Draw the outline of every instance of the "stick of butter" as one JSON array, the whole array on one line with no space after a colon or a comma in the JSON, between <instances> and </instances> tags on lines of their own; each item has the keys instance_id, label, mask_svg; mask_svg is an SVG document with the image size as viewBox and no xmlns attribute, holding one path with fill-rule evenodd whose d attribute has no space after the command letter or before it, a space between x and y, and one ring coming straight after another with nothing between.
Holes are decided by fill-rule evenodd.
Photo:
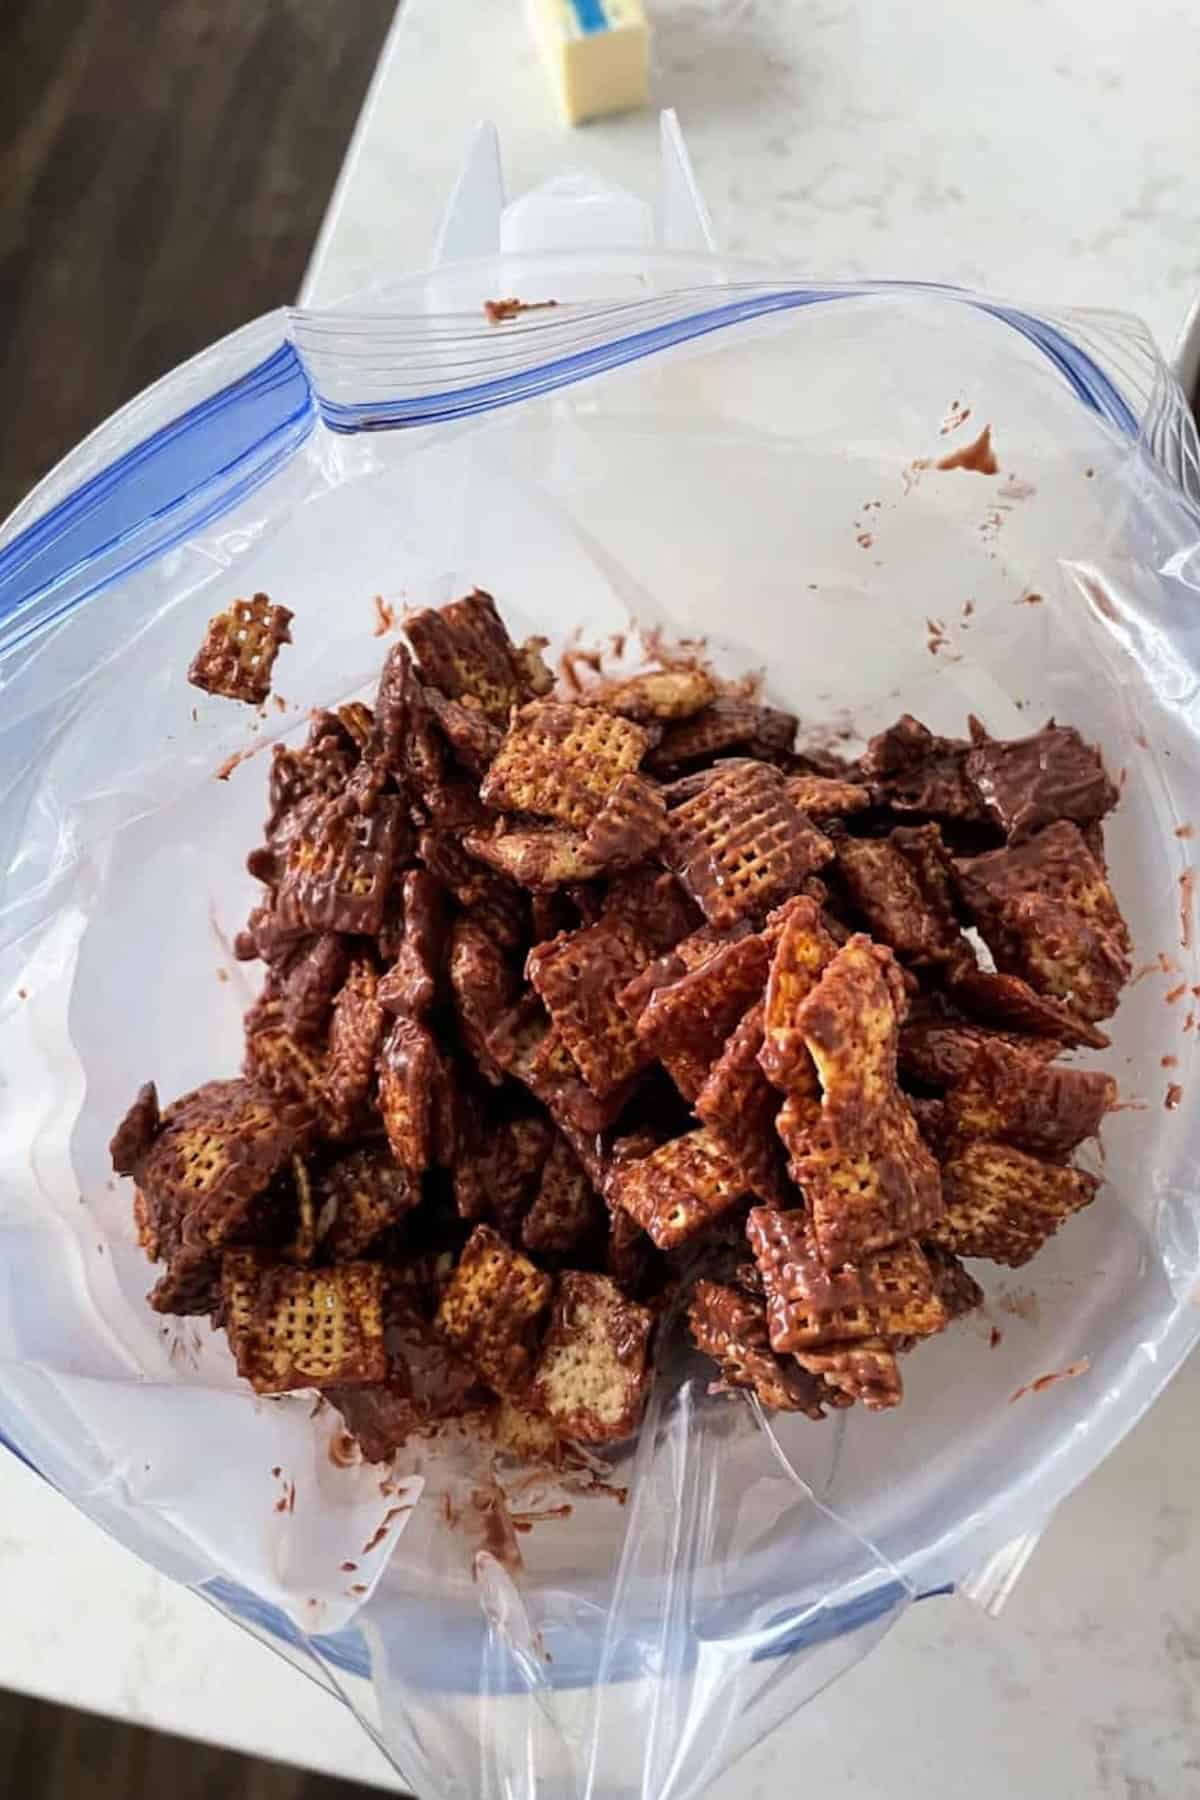
<instances>
[{"instance_id":1,"label":"stick of butter","mask_svg":"<svg viewBox=\"0 0 1200 1800\"><path fill-rule=\"evenodd\" d=\"M564 117L571 124L648 103L649 29L641 0L528 0L531 25Z\"/></svg>"}]
</instances>

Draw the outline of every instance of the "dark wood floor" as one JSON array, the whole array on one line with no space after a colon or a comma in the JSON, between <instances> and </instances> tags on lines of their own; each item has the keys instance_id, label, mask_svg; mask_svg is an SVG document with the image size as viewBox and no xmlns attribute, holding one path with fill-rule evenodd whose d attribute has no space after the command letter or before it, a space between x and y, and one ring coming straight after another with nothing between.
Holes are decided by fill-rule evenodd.
<instances>
[{"instance_id":1,"label":"dark wood floor","mask_svg":"<svg viewBox=\"0 0 1200 1800\"><path fill-rule=\"evenodd\" d=\"M6 418L0 437L0 519L68 448L133 393L235 325L294 297L396 0L0 0L0 387Z\"/></svg>"},{"instance_id":2,"label":"dark wood floor","mask_svg":"<svg viewBox=\"0 0 1200 1800\"><path fill-rule=\"evenodd\" d=\"M0 519L65 451L133 393L235 325L294 296L394 7L394 0L0 0L0 393L6 419L0 433ZM371 1792L0 1692L0 1795L47 1800L344 1800Z\"/></svg>"}]
</instances>

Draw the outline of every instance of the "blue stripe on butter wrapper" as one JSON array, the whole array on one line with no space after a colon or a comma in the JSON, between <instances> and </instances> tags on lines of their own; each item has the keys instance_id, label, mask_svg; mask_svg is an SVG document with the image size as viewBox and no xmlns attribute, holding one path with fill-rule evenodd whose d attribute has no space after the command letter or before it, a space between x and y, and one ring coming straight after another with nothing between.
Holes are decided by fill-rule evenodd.
<instances>
[{"instance_id":1,"label":"blue stripe on butter wrapper","mask_svg":"<svg viewBox=\"0 0 1200 1800\"><path fill-rule=\"evenodd\" d=\"M585 36L606 31L609 27L603 0L567 0L578 28Z\"/></svg>"}]
</instances>

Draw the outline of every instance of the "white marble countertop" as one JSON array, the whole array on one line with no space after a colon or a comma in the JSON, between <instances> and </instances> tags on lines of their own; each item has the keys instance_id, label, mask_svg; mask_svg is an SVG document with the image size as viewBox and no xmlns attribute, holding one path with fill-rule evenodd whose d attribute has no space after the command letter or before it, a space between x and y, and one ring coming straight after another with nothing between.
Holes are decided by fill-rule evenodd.
<instances>
[{"instance_id":1,"label":"white marble countertop","mask_svg":"<svg viewBox=\"0 0 1200 1800\"><path fill-rule=\"evenodd\" d=\"M733 251L785 256L793 266L824 276L901 275L976 285L1035 300L1112 306L1138 312L1169 347L1200 278L1200 158L1196 158L1190 8L1164 0L1116 10L1081 0L1011 0L992 8L932 0L918 9L852 0L657 0L656 100L677 106L721 245ZM989 1620L958 1599L914 1606L877 1651L712 1790L718 1800L762 1800L804 1789L850 1800L1044 1800L1093 1795L1125 1800L1200 1798L1200 1363L1195 1361L1107 1464L1058 1513L999 1620ZM198 1599L135 1562L13 1459L0 1459L0 1684L271 1757L393 1786L381 1757L337 1703ZM410 0L390 41L305 288L309 302L332 303L373 275L422 265L471 126L484 115L500 123L511 193L568 166L584 166L639 192L653 186L657 122L645 113L569 132L559 125L513 0Z\"/></svg>"}]
</instances>

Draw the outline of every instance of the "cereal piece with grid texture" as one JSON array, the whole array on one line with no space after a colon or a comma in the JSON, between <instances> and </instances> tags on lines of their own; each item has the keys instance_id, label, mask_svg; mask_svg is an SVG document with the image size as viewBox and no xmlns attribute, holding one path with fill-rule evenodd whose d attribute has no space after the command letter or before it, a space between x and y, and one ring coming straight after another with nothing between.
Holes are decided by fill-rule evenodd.
<instances>
[{"instance_id":1,"label":"cereal piece with grid texture","mask_svg":"<svg viewBox=\"0 0 1200 1800\"><path fill-rule=\"evenodd\" d=\"M373 936L381 927L395 864L407 851L408 827L400 798L385 795L377 798L370 812L361 812L346 795L325 803L290 843L278 896L278 912L284 925L297 924L309 930Z\"/></svg>"},{"instance_id":2,"label":"cereal piece with grid texture","mask_svg":"<svg viewBox=\"0 0 1200 1800\"><path fill-rule=\"evenodd\" d=\"M489 1430L492 1443L502 1456L508 1456L525 1465L538 1464L560 1467L565 1453L565 1446L550 1420L506 1399L501 1399L490 1418Z\"/></svg>"},{"instance_id":3,"label":"cereal piece with grid texture","mask_svg":"<svg viewBox=\"0 0 1200 1800\"><path fill-rule=\"evenodd\" d=\"M1043 1161L1012 1147L977 1141L958 1149L942 1169L945 1215L921 1234L940 1246L962 1256L986 1258L1016 1268L1029 1261L1067 1218L1092 1202L1100 1182L1095 1175Z\"/></svg>"},{"instance_id":4,"label":"cereal piece with grid texture","mask_svg":"<svg viewBox=\"0 0 1200 1800\"><path fill-rule=\"evenodd\" d=\"M439 1305L436 1322L442 1333L497 1393L511 1397L519 1396L528 1385L537 1333L553 1291L552 1279L485 1225L477 1225L468 1240Z\"/></svg>"},{"instance_id":5,"label":"cereal piece with grid texture","mask_svg":"<svg viewBox=\"0 0 1200 1800\"><path fill-rule=\"evenodd\" d=\"M759 1060L768 1079L784 1092L795 1090L812 1098L816 1094L815 1071L797 1021L797 1012L839 949L818 903L806 896L798 896L791 905L776 944L768 976L764 1002L764 1041Z\"/></svg>"},{"instance_id":6,"label":"cereal piece with grid texture","mask_svg":"<svg viewBox=\"0 0 1200 1800\"><path fill-rule=\"evenodd\" d=\"M648 949L633 929L622 921L605 920L532 949L527 963L528 978L544 1004L563 1043L592 1092L602 1100L644 1067L650 1057L617 995L649 961Z\"/></svg>"},{"instance_id":7,"label":"cereal piece with grid texture","mask_svg":"<svg viewBox=\"0 0 1200 1800\"><path fill-rule=\"evenodd\" d=\"M490 1405L491 1398L479 1382L474 1370L445 1343L411 1302L407 1291L389 1270L385 1288L384 1313L388 1373L383 1383L360 1387L335 1387L325 1390L325 1397L341 1414L368 1462L388 1461L412 1436L424 1434L444 1421L478 1413Z\"/></svg>"},{"instance_id":8,"label":"cereal piece with grid texture","mask_svg":"<svg viewBox=\"0 0 1200 1800\"><path fill-rule=\"evenodd\" d=\"M889 839L863 839L844 836L837 840L837 871L854 908L866 922L873 936L893 949L900 958L921 968L951 963L975 962L954 915L947 874L939 882L935 846L919 840L925 832L941 843L936 825L893 832Z\"/></svg>"},{"instance_id":9,"label":"cereal piece with grid texture","mask_svg":"<svg viewBox=\"0 0 1200 1800\"><path fill-rule=\"evenodd\" d=\"M217 1249L244 1229L253 1206L304 1139L308 1119L298 1109L277 1107L261 1089L244 1080L210 1082L179 1099L163 1113L155 1131L147 1130L153 1116L145 1088L134 1103L135 1120L128 1116L113 1141L124 1169L135 1178L141 1197L138 1209L141 1242L153 1258L174 1259L185 1236L190 1246Z\"/></svg>"},{"instance_id":10,"label":"cereal piece with grid texture","mask_svg":"<svg viewBox=\"0 0 1200 1800\"><path fill-rule=\"evenodd\" d=\"M760 1206L751 1210L746 1231L760 1270L766 1299L768 1328L772 1347L779 1354L876 1337L920 1337L940 1332L948 1321L945 1310L936 1292L930 1266L916 1241L895 1245L855 1264L828 1271L817 1253L807 1213Z\"/></svg>"},{"instance_id":11,"label":"cereal piece with grid texture","mask_svg":"<svg viewBox=\"0 0 1200 1800\"><path fill-rule=\"evenodd\" d=\"M658 848L666 832L667 810L661 787L642 776L631 774L623 776L587 829L585 836L586 851L597 869L611 875L636 868Z\"/></svg>"},{"instance_id":12,"label":"cereal piece with grid texture","mask_svg":"<svg viewBox=\"0 0 1200 1800\"><path fill-rule=\"evenodd\" d=\"M260 1091L271 1096L277 1106L303 1109L324 1129L336 1123L331 1119L327 1087L328 1059L325 1045L298 1037L286 1028L281 1001L276 997L269 979L263 993L245 1015L243 1073Z\"/></svg>"},{"instance_id":13,"label":"cereal piece with grid texture","mask_svg":"<svg viewBox=\"0 0 1200 1800\"><path fill-rule=\"evenodd\" d=\"M305 803L327 801L341 794L353 771L355 759L352 748L340 732L336 734L319 731L319 720L314 720L307 744L297 749L283 744L274 744L268 782L268 814L264 827L268 845L276 852L286 851L287 844L306 816Z\"/></svg>"},{"instance_id":14,"label":"cereal piece with grid texture","mask_svg":"<svg viewBox=\"0 0 1200 1800\"><path fill-rule=\"evenodd\" d=\"M858 776L872 787L878 798L894 812L954 822L980 822L986 817L976 789L966 775L966 759L971 747L968 742L935 736L919 721L905 713L896 723L871 739L858 767Z\"/></svg>"},{"instance_id":15,"label":"cereal piece with grid texture","mask_svg":"<svg viewBox=\"0 0 1200 1800\"><path fill-rule=\"evenodd\" d=\"M706 708L670 727L649 762L656 771L675 772L706 761L732 749L744 749L752 756L767 760L789 754L794 742L797 720L793 714L733 696L717 698Z\"/></svg>"},{"instance_id":16,"label":"cereal piece with grid texture","mask_svg":"<svg viewBox=\"0 0 1200 1800\"><path fill-rule=\"evenodd\" d=\"M1000 967L1025 978L1035 990L1070 1005L1086 1021L1107 1018L1116 1008L1120 992L1132 973L1129 934L1105 875L1074 824L1063 820L1016 846L957 863L960 894Z\"/></svg>"},{"instance_id":17,"label":"cereal piece with grid texture","mask_svg":"<svg viewBox=\"0 0 1200 1800\"><path fill-rule=\"evenodd\" d=\"M329 1113L333 1126L331 1135L343 1138L360 1127L372 1093L376 1063L384 1034L385 1016L378 998L378 979L374 966L363 957L351 962L349 973L335 1000L329 1031L325 1084Z\"/></svg>"},{"instance_id":18,"label":"cereal piece with grid texture","mask_svg":"<svg viewBox=\"0 0 1200 1800\"><path fill-rule=\"evenodd\" d=\"M516 948L525 938L528 919L528 900L518 886L507 877L486 867L468 852L459 835L446 830L430 829L420 832L418 843L419 854L427 870L451 895L460 906L474 912L478 918L486 911L488 928L506 948Z\"/></svg>"},{"instance_id":19,"label":"cereal piece with grid texture","mask_svg":"<svg viewBox=\"0 0 1200 1800\"><path fill-rule=\"evenodd\" d=\"M750 935L712 949L704 960L677 980L655 988L637 1020L637 1034L652 1055L664 1065L686 1099L695 1100L709 1072L745 1011L763 991L771 961L770 950L761 936Z\"/></svg>"},{"instance_id":20,"label":"cereal piece with grid texture","mask_svg":"<svg viewBox=\"0 0 1200 1800\"><path fill-rule=\"evenodd\" d=\"M185 1245L172 1259L168 1268L156 1283L147 1297L151 1309L161 1314L179 1317L198 1317L211 1315L219 1308L221 1297L221 1253Z\"/></svg>"},{"instance_id":21,"label":"cereal piece with grid texture","mask_svg":"<svg viewBox=\"0 0 1200 1800\"><path fill-rule=\"evenodd\" d=\"M520 1236L523 1219L538 1188L554 1143L554 1132L549 1120L537 1113L505 1119L489 1136L484 1151L486 1169L485 1192L487 1215L506 1239L514 1240Z\"/></svg>"},{"instance_id":22,"label":"cereal piece with grid texture","mask_svg":"<svg viewBox=\"0 0 1200 1800\"><path fill-rule=\"evenodd\" d=\"M1110 1042L1108 1036L1094 1024L1084 1019L1061 1002L1038 993L1023 979L1013 974L976 969L962 972L951 972L949 985L952 998L967 1013L1001 1029L1054 1041L1054 1054L1062 1047L1107 1048Z\"/></svg>"},{"instance_id":23,"label":"cereal piece with grid texture","mask_svg":"<svg viewBox=\"0 0 1200 1800\"><path fill-rule=\"evenodd\" d=\"M605 900L605 913L611 918L621 918L634 927L656 955L662 955L700 925L701 915L673 874L654 867L641 869L617 876L609 884Z\"/></svg>"},{"instance_id":24,"label":"cereal piece with grid texture","mask_svg":"<svg viewBox=\"0 0 1200 1800\"><path fill-rule=\"evenodd\" d=\"M1051 724L1024 739L1004 741L980 736L966 759L966 772L988 812L1011 843L1018 843L1056 820L1067 819L1082 827L1099 822L1117 803L1118 791L1107 775L1099 753L1072 728Z\"/></svg>"},{"instance_id":25,"label":"cereal piece with grid texture","mask_svg":"<svg viewBox=\"0 0 1200 1800\"><path fill-rule=\"evenodd\" d=\"M745 918L756 922L798 889L805 878L832 858L835 848L787 799L783 779L771 766L754 762L735 764L672 812L663 856L712 925L727 929Z\"/></svg>"},{"instance_id":26,"label":"cereal piece with grid texture","mask_svg":"<svg viewBox=\"0 0 1200 1800\"><path fill-rule=\"evenodd\" d=\"M919 1133L912 1111L897 1085L896 1064L899 1023L906 1003L899 971L890 951L858 935L840 949L796 1014L797 1025L816 1068L821 1089L820 1115L793 1145L790 1172L808 1196L818 1254L830 1269L919 1234L941 1214L941 1193L937 1166Z\"/></svg>"},{"instance_id":27,"label":"cereal piece with grid texture","mask_svg":"<svg viewBox=\"0 0 1200 1800\"><path fill-rule=\"evenodd\" d=\"M616 790L623 776L637 771L650 740L645 728L595 707L536 701L517 713L480 789L484 802L495 809L549 817L575 829L585 830Z\"/></svg>"},{"instance_id":28,"label":"cereal piece with grid texture","mask_svg":"<svg viewBox=\"0 0 1200 1800\"><path fill-rule=\"evenodd\" d=\"M293 614L286 608L272 604L266 594L258 593L250 600L237 599L228 610L211 618L204 639L189 668L187 681L211 694L261 706L269 697L274 663L282 645L291 643L290 624Z\"/></svg>"},{"instance_id":29,"label":"cereal piece with grid texture","mask_svg":"<svg viewBox=\"0 0 1200 1800\"><path fill-rule=\"evenodd\" d=\"M392 1022L378 1058L378 1104L392 1152L400 1166L416 1175L445 1157L438 1155L439 1115L449 1083L448 1072L432 1033L424 1023L401 1017Z\"/></svg>"},{"instance_id":30,"label":"cereal piece with grid texture","mask_svg":"<svg viewBox=\"0 0 1200 1800\"><path fill-rule=\"evenodd\" d=\"M741 1173L706 1129L699 1129L667 1142L645 1157L614 1163L605 1190L610 1205L622 1207L642 1226L657 1247L666 1251L690 1240L732 1208L747 1194Z\"/></svg>"},{"instance_id":31,"label":"cereal piece with grid texture","mask_svg":"<svg viewBox=\"0 0 1200 1800\"><path fill-rule=\"evenodd\" d=\"M487 1035L513 1001L517 984L516 975L498 943L467 914L455 920L451 929L448 961L449 983L462 1041L484 1077L494 1085L500 1085L504 1074L488 1048Z\"/></svg>"},{"instance_id":32,"label":"cereal piece with grid texture","mask_svg":"<svg viewBox=\"0 0 1200 1800\"><path fill-rule=\"evenodd\" d=\"M330 1385L358 1385L382 1381L388 1373L383 1318L384 1271L381 1265L357 1262L322 1270L304 1269L274 1262L258 1251L226 1251L222 1271L223 1320L239 1373L259 1393L274 1394Z\"/></svg>"},{"instance_id":33,"label":"cereal piece with grid texture","mask_svg":"<svg viewBox=\"0 0 1200 1800\"><path fill-rule=\"evenodd\" d=\"M953 1322L982 1306L985 1299L984 1291L954 1254L929 1241L923 1248L933 1279L934 1289L944 1308L948 1321Z\"/></svg>"},{"instance_id":34,"label":"cereal piece with grid texture","mask_svg":"<svg viewBox=\"0 0 1200 1800\"><path fill-rule=\"evenodd\" d=\"M109 1151L114 1172L122 1177L135 1175L144 1162L161 1129L162 1122L155 1082L147 1082L141 1086L131 1106L121 1121L110 1142Z\"/></svg>"},{"instance_id":35,"label":"cereal piece with grid texture","mask_svg":"<svg viewBox=\"0 0 1200 1800\"><path fill-rule=\"evenodd\" d=\"M474 700L487 718L503 727L511 709L526 700L534 690L530 678L531 666L517 651L490 595L477 588L468 595L439 608L419 610L406 618L403 625L418 661L424 681L453 701Z\"/></svg>"},{"instance_id":36,"label":"cereal piece with grid texture","mask_svg":"<svg viewBox=\"0 0 1200 1800\"><path fill-rule=\"evenodd\" d=\"M902 1381L895 1351L880 1337L850 1345L843 1345L799 1353L796 1359L803 1368L822 1379L851 1402L860 1402L870 1411L885 1410L899 1405L903 1397Z\"/></svg>"},{"instance_id":37,"label":"cereal piece with grid texture","mask_svg":"<svg viewBox=\"0 0 1200 1800\"><path fill-rule=\"evenodd\" d=\"M477 777L482 777L499 749L502 738L501 728L485 714L481 706L468 698L465 702L448 699L435 686L424 689L424 701L460 765Z\"/></svg>"},{"instance_id":38,"label":"cereal piece with grid texture","mask_svg":"<svg viewBox=\"0 0 1200 1800\"><path fill-rule=\"evenodd\" d=\"M521 1241L525 1248L537 1254L561 1254L578 1248L599 1235L603 1221L603 1208L589 1177L568 1141L560 1134L555 1139L541 1173L537 1192L521 1226Z\"/></svg>"},{"instance_id":39,"label":"cereal piece with grid texture","mask_svg":"<svg viewBox=\"0 0 1200 1800\"><path fill-rule=\"evenodd\" d=\"M815 1376L801 1369L794 1359L778 1357L770 1347L763 1300L738 1288L700 1278L693 1287L688 1316L692 1338L698 1349L716 1362L724 1385L752 1390L767 1409L803 1413L814 1420L824 1418L826 1405L843 1406L849 1403Z\"/></svg>"},{"instance_id":40,"label":"cereal piece with grid texture","mask_svg":"<svg viewBox=\"0 0 1200 1800\"><path fill-rule=\"evenodd\" d=\"M327 932L304 941L281 970L278 996L286 1029L296 1038L319 1038L325 1029L335 997L345 981L349 966L349 954L343 939L336 934Z\"/></svg>"},{"instance_id":41,"label":"cereal piece with grid texture","mask_svg":"<svg viewBox=\"0 0 1200 1800\"><path fill-rule=\"evenodd\" d=\"M1083 1140L1096 1136L1105 1115L1117 1102L1117 1085L1113 1077L1101 1072L1049 1066L1034 1054L1001 1041L980 1043L966 1075L946 1092L946 1134L956 1138L979 1138L1012 1145L1049 1160L1065 1159Z\"/></svg>"},{"instance_id":42,"label":"cereal piece with grid texture","mask_svg":"<svg viewBox=\"0 0 1200 1800\"><path fill-rule=\"evenodd\" d=\"M602 701L607 710L638 721L673 722L691 718L717 698L717 688L713 678L698 666L652 670L606 687L602 694Z\"/></svg>"},{"instance_id":43,"label":"cereal piece with grid texture","mask_svg":"<svg viewBox=\"0 0 1200 1800\"><path fill-rule=\"evenodd\" d=\"M965 1078L980 1048L993 1044L1002 1045L1044 1063L1052 1061L1063 1047L1055 1038L1041 1038L1003 1031L965 1021L935 1019L908 1020L900 1030L898 1066L905 1075L933 1087L944 1088Z\"/></svg>"},{"instance_id":44,"label":"cereal piece with grid texture","mask_svg":"<svg viewBox=\"0 0 1200 1800\"><path fill-rule=\"evenodd\" d=\"M513 824L507 817L485 828L467 833L463 841L468 852L491 868L538 895L575 883L589 881L601 874L601 866L590 849L585 832L549 824Z\"/></svg>"},{"instance_id":45,"label":"cereal piece with grid texture","mask_svg":"<svg viewBox=\"0 0 1200 1800\"><path fill-rule=\"evenodd\" d=\"M649 1382L647 1351L654 1316L644 1307L630 1300L604 1275L571 1271L561 1276L549 1328L536 1362L529 1403L547 1417L564 1440L589 1443L616 1442L630 1437L637 1427Z\"/></svg>"},{"instance_id":46,"label":"cereal piece with grid texture","mask_svg":"<svg viewBox=\"0 0 1200 1800\"><path fill-rule=\"evenodd\" d=\"M396 1163L385 1146L364 1144L354 1147L325 1165L315 1176L313 1187L322 1253L334 1262L353 1261L367 1254L385 1233L418 1205L422 1197L419 1180Z\"/></svg>"},{"instance_id":47,"label":"cereal piece with grid texture","mask_svg":"<svg viewBox=\"0 0 1200 1800\"><path fill-rule=\"evenodd\" d=\"M869 807L871 800L870 789L856 783L814 774L801 773L786 778L786 790L789 800L810 819L817 822L848 817Z\"/></svg>"},{"instance_id":48,"label":"cereal piece with grid texture","mask_svg":"<svg viewBox=\"0 0 1200 1800\"><path fill-rule=\"evenodd\" d=\"M775 1124L782 1100L761 1069L759 1057L764 1041L764 1003L759 1001L747 1010L709 1071L694 1104L695 1114L739 1171L749 1192L772 1205L787 1204L787 1186Z\"/></svg>"}]
</instances>

